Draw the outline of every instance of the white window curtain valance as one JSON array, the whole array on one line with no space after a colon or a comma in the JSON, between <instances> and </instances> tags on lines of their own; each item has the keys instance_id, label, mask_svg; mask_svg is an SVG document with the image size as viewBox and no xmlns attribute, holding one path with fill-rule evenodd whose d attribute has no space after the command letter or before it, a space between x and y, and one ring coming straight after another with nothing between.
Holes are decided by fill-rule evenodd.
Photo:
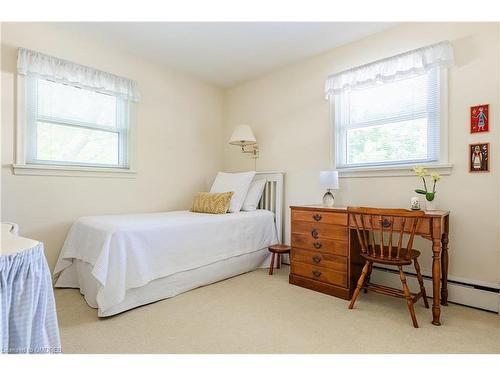
<instances>
[{"instance_id":1,"label":"white window curtain valance","mask_svg":"<svg viewBox=\"0 0 500 375\"><path fill-rule=\"evenodd\" d=\"M23 48L19 48L18 53L17 67L18 73L22 75L35 74L48 79L53 79L61 82L78 86L84 88L122 97L128 100L136 102L139 101L139 94L136 83L132 80L94 69L90 67L78 64L41 53Z\"/></svg>"},{"instance_id":2,"label":"white window curtain valance","mask_svg":"<svg viewBox=\"0 0 500 375\"><path fill-rule=\"evenodd\" d=\"M380 60L329 76L325 84L325 95L327 99L334 95L349 90L368 86L376 83L392 81L423 73L435 67L449 67L453 64L454 58L453 47L449 41L442 41L442 42L425 47L417 49L391 57Z\"/></svg>"}]
</instances>

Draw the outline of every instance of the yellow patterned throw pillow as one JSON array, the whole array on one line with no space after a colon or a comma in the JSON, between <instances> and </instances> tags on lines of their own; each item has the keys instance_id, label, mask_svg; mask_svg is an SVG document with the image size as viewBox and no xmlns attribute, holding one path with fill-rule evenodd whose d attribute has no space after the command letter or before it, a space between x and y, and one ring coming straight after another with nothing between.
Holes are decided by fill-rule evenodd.
<instances>
[{"instance_id":1,"label":"yellow patterned throw pillow","mask_svg":"<svg viewBox=\"0 0 500 375\"><path fill-rule=\"evenodd\" d=\"M218 214L224 214L227 212L233 192L215 193L199 192L194 196L193 203L191 210L193 212L205 213Z\"/></svg>"}]
</instances>

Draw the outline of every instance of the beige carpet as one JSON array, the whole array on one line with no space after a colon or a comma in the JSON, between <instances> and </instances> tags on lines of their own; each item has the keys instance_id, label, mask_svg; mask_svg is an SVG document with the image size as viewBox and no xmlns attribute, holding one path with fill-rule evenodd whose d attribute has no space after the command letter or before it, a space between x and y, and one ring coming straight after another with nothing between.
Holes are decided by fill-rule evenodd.
<instances>
[{"instance_id":1,"label":"beige carpet","mask_svg":"<svg viewBox=\"0 0 500 375\"><path fill-rule=\"evenodd\" d=\"M259 270L185 293L176 297L138 308L110 318L99 319L76 289L55 290L63 352L68 353L436 353L500 353L500 319L498 315L452 304L442 309L443 325L439 328L430 324L431 312L423 307L420 300L416 311L421 329L413 329L404 300L373 294L362 294L354 310L348 310L346 301L288 284L288 267L276 271L275 276L268 276L265 270Z\"/></svg>"}]
</instances>

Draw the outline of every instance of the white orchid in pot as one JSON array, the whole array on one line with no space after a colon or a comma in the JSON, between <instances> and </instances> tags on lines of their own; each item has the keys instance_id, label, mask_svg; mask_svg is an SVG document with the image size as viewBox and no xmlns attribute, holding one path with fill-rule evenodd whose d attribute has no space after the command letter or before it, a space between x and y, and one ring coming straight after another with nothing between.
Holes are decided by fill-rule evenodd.
<instances>
[{"instance_id":1,"label":"white orchid in pot","mask_svg":"<svg viewBox=\"0 0 500 375\"><path fill-rule=\"evenodd\" d=\"M412 169L416 174L418 176L422 178L423 184L424 189L415 189L415 192L419 194L424 195L426 200L426 210L435 210L436 183L441 180L441 175L437 173L433 173L430 175L433 182L432 186L432 190L429 191L425 177L428 175L428 171L423 167L416 166Z\"/></svg>"}]
</instances>

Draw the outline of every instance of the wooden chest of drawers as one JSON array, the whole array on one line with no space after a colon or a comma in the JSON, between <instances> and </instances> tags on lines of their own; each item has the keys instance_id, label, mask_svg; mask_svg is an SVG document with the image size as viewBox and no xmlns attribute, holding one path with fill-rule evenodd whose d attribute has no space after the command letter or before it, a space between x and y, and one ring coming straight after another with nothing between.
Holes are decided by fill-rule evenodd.
<instances>
[{"instance_id":1,"label":"wooden chest of drawers","mask_svg":"<svg viewBox=\"0 0 500 375\"><path fill-rule=\"evenodd\" d=\"M356 286L361 270L362 263L359 254L359 246L357 241L350 242L347 210L312 206L291 206L291 272L289 278L290 283L349 300Z\"/></svg>"}]
</instances>

